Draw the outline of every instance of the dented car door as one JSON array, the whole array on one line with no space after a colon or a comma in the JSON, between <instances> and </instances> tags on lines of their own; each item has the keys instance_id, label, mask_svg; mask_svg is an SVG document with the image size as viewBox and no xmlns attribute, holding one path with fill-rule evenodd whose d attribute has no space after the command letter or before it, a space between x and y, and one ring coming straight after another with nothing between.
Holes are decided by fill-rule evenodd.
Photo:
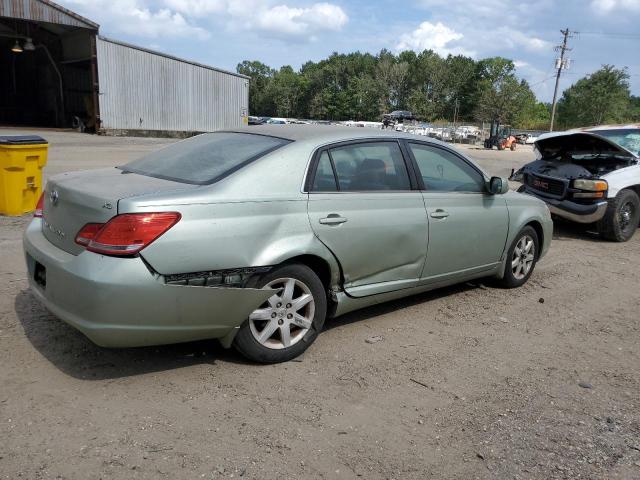
<instances>
[{"instance_id":1,"label":"dented car door","mask_svg":"<svg viewBox=\"0 0 640 480\"><path fill-rule=\"evenodd\" d=\"M342 267L345 291L352 296L365 296L410 287L416 285L423 267L427 248L428 223L421 193L412 189L406 165L398 141L379 141L373 142L352 142L317 152L314 166L311 173L313 180L309 186L308 212L312 228L320 240L333 252Z\"/></svg>"}]
</instances>

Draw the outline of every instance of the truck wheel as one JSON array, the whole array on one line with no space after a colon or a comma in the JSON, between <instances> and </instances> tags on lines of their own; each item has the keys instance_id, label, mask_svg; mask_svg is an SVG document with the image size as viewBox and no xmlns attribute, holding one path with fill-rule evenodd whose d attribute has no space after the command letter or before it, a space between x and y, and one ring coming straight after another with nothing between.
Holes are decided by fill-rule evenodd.
<instances>
[{"instance_id":1,"label":"truck wheel","mask_svg":"<svg viewBox=\"0 0 640 480\"><path fill-rule=\"evenodd\" d=\"M234 340L234 345L238 351L250 360L261 363L276 363L291 360L304 352L313 342L322 328L326 316L327 306L327 295L321 280L309 267L299 264L288 264L275 269L268 273L257 282L254 288L268 288L276 290L275 294L256 309L242 325Z\"/></svg>"},{"instance_id":2,"label":"truck wheel","mask_svg":"<svg viewBox=\"0 0 640 480\"><path fill-rule=\"evenodd\" d=\"M627 189L620 191L616 197L608 200L608 206L605 215L598 223L598 230L605 239L618 242L626 242L632 237L638 227L640 220L640 199L634 191Z\"/></svg>"}]
</instances>

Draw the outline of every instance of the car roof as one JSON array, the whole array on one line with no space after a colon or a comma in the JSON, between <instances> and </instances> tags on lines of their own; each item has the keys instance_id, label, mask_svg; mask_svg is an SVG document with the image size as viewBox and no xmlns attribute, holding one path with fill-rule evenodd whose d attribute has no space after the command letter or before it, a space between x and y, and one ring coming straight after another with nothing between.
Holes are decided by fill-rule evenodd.
<instances>
[{"instance_id":1,"label":"car roof","mask_svg":"<svg viewBox=\"0 0 640 480\"><path fill-rule=\"evenodd\" d=\"M447 144L435 139L417 136L412 134L390 130L386 130L363 127L351 127L345 126L302 124L287 124L285 125L260 125L243 127L236 129L230 129L224 131L232 132L265 135L277 137L293 141L308 141L319 145L329 142L336 142L360 139L361 138L404 138L441 145L447 146Z\"/></svg>"},{"instance_id":2,"label":"car roof","mask_svg":"<svg viewBox=\"0 0 640 480\"><path fill-rule=\"evenodd\" d=\"M579 128L571 130L569 131L591 131L610 130L633 129L640 129L640 123L631 123L629 124L614 124L594 126Z\"/></svg>"}]
</instances>

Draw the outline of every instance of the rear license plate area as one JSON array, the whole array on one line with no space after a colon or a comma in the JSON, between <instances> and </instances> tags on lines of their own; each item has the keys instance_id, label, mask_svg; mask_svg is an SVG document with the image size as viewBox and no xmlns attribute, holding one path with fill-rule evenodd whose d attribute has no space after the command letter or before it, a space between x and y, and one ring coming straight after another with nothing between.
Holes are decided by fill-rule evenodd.
<instances>
[{"instance_id":1,"label":"rear license plate area","mask_svg":"<svg viewBox=\"0 0 640 480\"><path fill-rule=\"evenodd\" d=\"M42 289L46 289L46 267L40 263L36 261L35 265L34 274L34 279L35 283L39 285Z\"/></svg>"}]
</instances>

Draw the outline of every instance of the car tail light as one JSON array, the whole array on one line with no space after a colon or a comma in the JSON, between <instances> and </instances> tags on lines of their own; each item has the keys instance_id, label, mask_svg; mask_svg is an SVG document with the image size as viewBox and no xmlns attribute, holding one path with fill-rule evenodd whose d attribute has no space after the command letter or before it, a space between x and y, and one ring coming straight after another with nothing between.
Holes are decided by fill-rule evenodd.
<instances>
[{"instance_id":1,"label":"car tail light","mask_svg":"<svg viewBox=\"0 0 640 480\"><path fill-rule=\"evenodd\" d=\"M98 224L88 224L77 234L76 241L83 246L83 241L88 240L86 247L88 251L109 255L134 255L153 242L178 222L182 216L177 212L156 212L154 213L133 213L117 215L99 228L94 226Z\"/></svg>"},{"instance_id":2,"label":"car tail light","mask_svg":"<svg viewBox=\"0 0 640 480\"><path fill-rule=\"evenodd\" d=\"M43 191L36 205L34 213L34 217L39 218L43 217L44 205L44 191Z\"/></svg>"},{"instance_id":3,"label":"car tail light","mask_svg":"<svg viewBox=\"0 0 640 480\"><path fill-rule=\"evenodd\" d=\"M99 230L104 226L104 224L96 223L89 223L84 226L78 233L76 236L75 241L78 244L85 247L89 245L90 241L94 239Z\"/></svg>"}]
</instances>

